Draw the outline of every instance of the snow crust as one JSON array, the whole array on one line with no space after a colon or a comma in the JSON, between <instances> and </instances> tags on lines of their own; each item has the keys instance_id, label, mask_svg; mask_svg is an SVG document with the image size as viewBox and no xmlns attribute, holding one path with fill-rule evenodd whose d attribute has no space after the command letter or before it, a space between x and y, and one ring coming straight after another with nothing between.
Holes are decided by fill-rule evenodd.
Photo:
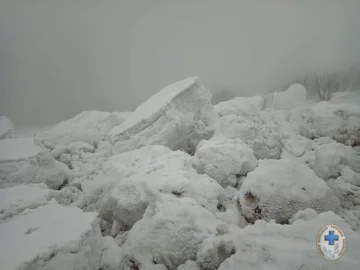
<instances>
[{"instance_id":1,"label":"snow crust","mask_svg":"<svg viewBox=\"0 0 360 270\"><path fill-rule=\"evenodd\" d=\"M139 106L131 116L122 124L114 128L108 135L108 139L113 145L113 153L118 154L123 152L133 150L148 145L164 145L173 150L181 149L186 152L191 153L195 151L196 146L200 140L209 138L213 135L216 116L214 109L210 102L211 100L211 94L200 82L197 77L191 77L168 86Z\"/></svg>"}]
</instances>

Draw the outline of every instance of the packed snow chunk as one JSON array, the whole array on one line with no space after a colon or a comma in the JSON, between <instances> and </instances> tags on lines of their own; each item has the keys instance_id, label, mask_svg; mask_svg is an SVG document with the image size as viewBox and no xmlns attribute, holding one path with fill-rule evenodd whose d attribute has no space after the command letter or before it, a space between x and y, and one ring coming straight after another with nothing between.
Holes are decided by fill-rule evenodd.
<instances>
[{"instance_id":1,"label":"packed snow chunk","mask_svg":"<svg viewBox=\"0 0 360 270\"><path fill-rule=\"evenodd\" d=\"M97 215L96 213L83 213L79 208L71 207L66 207L56 204L49 204L30 211L24 215L20 215L7 222L0 224L0 254L1 268L10 270L14 269L79 269L80 262L89 259L80 255L76 264L72 265L69 263L75 261L71 258L76 253L80 254L77 249L84 248L81 244L85 238L90 236L93 232ZM60 264L53 268L43 266L46 264L52 264L51 261L56 260L57 254L65 259L59 261ZM89 269L97 269L97 267L88 265Z\"/></svg>"},{"instance_id":2,"label":"packed snow chunk","mask_svg":"<svg viewBox=\"0 0 360 270\"><path fill-rule=\"evenodd\" d=\"M303 85L296 83L291 85L288 89L282 92L275 92L270 94L266 96L265 108L271 108L283 110L288 110L293 108L305 106L309 103L306 98L306 89Z\"/></svg>"},{"instance_id":3,"label":"packed snow chunk","mask_svg":"<svg viewBox=\"0 0 360 270\"><path fill-rule=\"evenodd\" d=\"M148 196L152 196L151 202L144 215L143 219L137 222L129 232L126 244L123 246L124 254L121 266L128 264L128 261L132 259L139 262L141 265L151 262L156 262L156 264L164 264L169 269L173 269L189 260L194 260L199 247L202 241L206 238L216 234L216 228L219 223L212 213L199 205L190 198L178 198L168 195L154 193Z\"/></svg>"},{"instance_id":4,"label":"packed snow chunk","mask_svg":"<svg viewBox=\"0 0 360 270\"><path fill-rule=\"evenodd\" d=\"M230 115L234 115L241 116L249 120L260 124L262 123L259 117L259 113L262 108L264 104L264 99L260 96L255 96L253 97L237 97L228 101L221 102L215 106L215 111L219 117Z\"/></svg>"},{"instance_id":5,"label":"packed snow chunk","mask_svg":"<svg viewBox=\"0 0 360 270\"><path fill-rule=\"evenodd\" d=\"M99 111L85 111L72 118L61 122L49 129L37 135L38 138L44 142L55 146L60 144L67 146L73 142L85 142L94 146L96 146L99 141L104 138L107 133L114 127L121 124L131 113L124 113L112 112L114 113Z\"/></svg>"},{"instance_id":6,"label":"packed snow chunk","mask_svg":"<svg viewBox=\"0 0 360 270\"><path fill-rule=\"evenodd\" d=\"M329 179L327 182L328 186L334 191L336 195L339 199L342 207L345 208L349 209L353 208L358 205L360 205L360 187L358 187L349 183L345 182L343 178L341 177L336 178L338 179Z\"/></svg>"},{"instance_id":7,"label":"packed snow chunk","mask_svg":"<svg viewBox=\"0 0 360 270\"><path fill-rule=\"evenodd\" d=\"M184 264L182 264L178 266L177 270L201 270L198 266L196 262L194 261L189 260Z\"/></svg>"},{"instance_id":8,"label":"packed snow chunk","mask_svg":"<svg viewBox=\"0 0 360 270\"><path fill-rule=\"evenodd\" d=\"M0 188L13 186L18 184L35 183L45 183L49 188L58 189L63 183L72 178L72 174L66 165L55 160L47 150L43 150L38 146L34 144L33 138L23 138L19 139L12 139L0 140Z\"/></svg>"},{"instance_id":9,"label":"packed snow chunk","mask_svg":"<svg viewBox=\"0 0 360 270\"><path fill-rule=\"evenodd\" d=\"M314 172L304 164L294 159L287 160L260 160L259 165L254 171L249 173L246 178L241 187L239 196L244 216L251 222L260 219L270 220L273 219L277 222L282 223L287 223L292 216L300 210L311 208L318 212L331 211L339 210L340 202L334 193L322 179L318 178Z\"/></svg>"},{"instance_id":10,"label":"packed snow chunk","mask_svg":"<svg viewBox=\"0 0 360 270\"><path fill-rule=\"evenodd\" d=\"M0 220L9 218L19 213L28 208L32 209L37 207L48 203L48 196L50 191L45 184L40 184L36 185L35 184L31 185L21 185L3 189L0 189Z\"/></svg>"},{"instance_id":11,"label":"packed snow chunk","mask_svg":"<svg viewBox=\"0 0 360 270\"><path fill-rule=\"evenodd\" d=\"M253 150L254 154L257 159L280 159L281 151L283 147L280 140L280 136L264 125L259 125L244 118L240 116L233 115L229 115L220 118L219 123L215 132L215 136L220 137L225 137L231 139L240 139L244 141Z\"/></svg>"},{"instance_id":12,"label":"packed snow chunk","mask_svg":"<svg viewBox=\"0 0 360 270\"><path fill-rule=\"evenodd\" d=\"M360 153L355 151L351 146L346 146L339 143L334 142L329 144L316 145L314 146L315 150L315 161L312 167L315 172L318 176L324 180L331 178L337 178L340 174L344 166L347 166L356 172L360 174Z\"/></svg>"},{"instance_id":13,"label":"packed snow chunk","mask_svg":"<svg viewBox=\"0 0 360 270\"><path fill-rule=\"evenodd\" d=\"M73 154L78 154L82 152L86 153L90 152L91 153L95 151L95 147L85 142L73 142L69 144L68 148L70 153Z\"/></svg>"},{"instance_id":14,"label":"packed snow chunk","mask_svg":"<svg viewBox=\"0 0 360 270\"><path fill-rule=\"evenodd\" d=\"M301 134L311 139L322 137L329 137L340 143L353 146L360 145L360 106L357 104L348 104L344 103L340 104L332 104L328 102L320 102L315 104L303 111L303 120L300 127Z\"/></svg>"},{"instance_id":15,"label":"packed snow chunk","mask_svg":"<svg viewBox=\"0 0 360 270\"><path fill-rule=\"evenodd\" d=\"M117 154L139 148L148 145L164 145L174 150L180 149L189 153L193 153L199 141L203 139L208 139L213 135L216 118L216 114L213 106L210 102L211 98L211 94L200 82L197 77L192 77L175 83L166 87L161 91L139 106L131 116L122 124L111 131L108 136L109 140L114 146L113 153Z\"/></svg>"},{"instance_id":16,"label":"packed snow chunk","mask_svg":"<svg viewBox=\"0 0 360 270\"><path fill-rule=\"evenodd\" d=\"M0 139L12 138L15 137L14 127L12 121L11 123L10 119L5 116L1 116L0 119Z\"/></svg>"},{"instance_id":17,"label":"packed snow chunk","mask_svg":"<svg viewBox=\"0 0 360 270\"><path fill-rule=\"evenodd\" d=\"M24 160L28 159L37 155L42 151L42 148L36 145L33 138L19 138L17 139L8 139L0 140L0 162L2 162Z\"/></svg>"},{"instance_id":18,"label":"packed snow chunk","mask_svg":"<svg viewBox=\"0 0 360 270\"><path fill-rule=\"evenodd\" d=\"M300 220L307 221L312 219L316 217L319 214L316 211L310 208L306 208L308 209L301 210L296 213L289 221L290 224L293 224L295 221Z\"/></svg>"},{"instance_id":19,"label":"packed snow chunk","mask_svg":"<svg viewBox=\"0 0 360 270\"><path fill-rule=\"evenodd\" d=\"M236 249L236 253L227 259L220 265L219 270L227 270L246 269L250 270L261 269L269 269L273 270L284 269L329 269L333 270L344 269L349 270L358 269L359 259L359 251L360 235L350 229L348 225L338 216L331 212L326 212L320 214L313 218L306 221L298 220L291 225L282 225L274 223L267 223L259 219L253 226L248 226L241 230L223 237L225 240L232 239ZM336 262L329 262L321 258L318 252L315 244L317 235L326 224L335 224L343 230L348 240L346 244L346 250L342 257Z\"/></svg>"},{"instance_id":20,"label":"packed snow chunk","mask_svg":"<svg viewBox=\"0 0 360 270\"><path fill-rule=\"evenodd\" d=\"M201 173L205 173L217 181L224 187L229 186L235 186L237 182L237 178L255 169L257 165L257 160L254 155L253 150L245 144L241 139L214 138L208 141L202 140L198 146L194 158L194 167Z\"/></svg>"}]
</instances>

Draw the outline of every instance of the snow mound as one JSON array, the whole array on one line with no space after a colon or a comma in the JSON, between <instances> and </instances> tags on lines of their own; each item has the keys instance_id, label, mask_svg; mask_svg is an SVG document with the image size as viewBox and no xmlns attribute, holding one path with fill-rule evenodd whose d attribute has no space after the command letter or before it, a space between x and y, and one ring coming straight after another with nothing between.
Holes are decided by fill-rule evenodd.
<instances>
[{"instance_id":1,"label":"snow mound","mask_svg":"<svg viewBox=\"0 0 360 270\"><path fill-rule=\"evenodd\" d=\"M114 113L99 111L85 111L72 118L61 122L49 129L36 135L37 137L45 143L52 149L58 144L67 146L73 142L85 142L94 146L96 146L99 141L103 139L108 132L114 127L121 124L131 113L124 113L112 112Z\"/></svg>"},{"instance_id":2,"label":"snow mound","mask_svg":"<svg viewBox=\"0 0 360 270\"><path fill-rule=\"evenodd\" d=\"M10 119L5 116L1 116L0 119L0 139L3 139L12 138L15 136L13 123L10 120Z\"/></svg>"},{"instance_id":3,"label":"snow mound","mask_svg":"<svg viewBox=\"0 0 360 270\"><path fill-rule=\"evenodd\" d=\"M211 94L200 82L197 77L192 77L175 83L166 87L139 106L131 116L122 124L112 130L108 135L109 140L114 146L113 153L118 154L126 151L133 150L148 145L164 145L174 150L180 149L186 152L191 153L195 151L196 146L201 139L209 139L213 134L214 124L216 116L213 106L210 102L211 98Z\"/></svg>"},{"instance_id":4,"label":"snow mound","mask_svg":"<svg viewBox=\"0 0 360 270\"><path fill-rule=\"evenodd\" d=\"M214 215L199 205L193 200L189 198L175 198L169 195L160 195L156 193L148 196L154 196L142 219L133 226L128 235L127 241L123 247L124 253L121 266L127 265L131 259L137 262L142 266L148 264L164 264L169 269L173 269L189 260L195 259L197 251L202 241L206 238L215 235L217 231L216 228L219 223L214 216Z\"/></svg>"},{"instance_id":5,"label":"snow mound","mask_svg":"<svg viewBox=\"0 0 360 270\"><path fill-rule=\"evenodd\" d=\"M227 185L234 186L237 184L237 178L255 169L257 165L257 161L253 153L252 149L247 146L242 140L238 139L214 138L208 141L202 140L198 146L194 158L194 167L201 173L205 173L217 181L224 187L229 186Z\"/></svg>"},{"instance_id":6,"label":"snow mound","mask_svg":"<svg viewBox=\"0 0 360 270\"><path fill-rule=\"evenodd\" d=\"M306 98L306 89L303 85L296 83L297 84L292 84L288 89L282 92L275 92L270 94L265 97L266 102L264 108L271 108L283 110L288 110L296 107L300 107L305 106L309 103Z\"/></svg>"},{"instance_id":7,"label":"snow mound","mask_svg":"<svg viewBox=\"0 0 360 270\"><path fill-rule=\"evenodd\" d=\"M360 240L360 235L351 230L347 224L338 216L331 212L324 212L305 221L301 220L297 220L291 225L283 225L272 223L267 223L259 219L253 226L248 226L241 230L235 230L226 235L216 237L225 243L231 240L233 242L236 253L228 258L220 265L219 270L224 270L247 269L251 270L260 269L269 269L273 270L282 269L329 269L333 270L344 269L350 270L358 268L358 252ZM316 249L315 245L317 234L325 224L335 224L343 230L347 238L352 240L347 242L346 251L340 260L331 263L321 258ZM224 249L219 251L222 255ZM215 268L206 268L210 270Z\"/></svg>"},{"instance_id":8,"label":"snow mound","mask_svg":"<svg viewBox=\"0 0 360 270\"><path fill-rule=\"evenodd\" d=\"M23 215L20 215L7 222L0 224L0 237L2 240L0 244L0 254L1 268L9 270L16 269L80 269L80 263L84 267L88 262L87 260L99 259L99 255L95 258L84 256L86 254L81 254L80 249L84 248L86 252L90 253L94 257L95 253L91 251L91 247L88 243L88 248L80 244L85 244L84 240L92 234L99 233L95 229L95 225L96 213L83 213L80 209L72 207L66 207L56 204L50 204L30 211ZM51 268L52 261L59 261L57 267ZM86 269L96 269L95 265ZM57 259L62 256L62 260ZM90 249L88 252L86 248ZM75 255L77 260L74 259Z\"/></svg>"},{"instance_id":9,"label":"snow mound","mask_svg":"<svg viewBox=\"0 0 360 270\"><path fill-rule=\"evenodd\" d=\"M336 104L332 104L328 102L320 102L314 104L303 112L302 116L303 120L300 127L301 135L311 139L322 137L329 137L342 144L354 146L360 144L360 106L357 104L346 103Z\"/></svg>"},{"instance_id":10,"label":"snow mound","mask_svg":"<svg viewBox=\"0 0 360 270\"><path fill-rule=\"evenodd\" d=\"M279 135L273 131L265 125L259 125L244 118L240 116L233 115L229 115L220 118L218 126L215 132L215 137L223 137L231 139L241 139L253 150L254 154L257 159L276 159L280 158L281 152L283 147L281 143Z\"/></svg>"},{"instance_id":11,"label":"snow mound","mask_svg":"<svg viewBox=\"0 0 360 270\"><path fill-rule=\"evenodd\" d=\"M223 189L217 182L206 175L199 175L192 165L191 156L181 151L172 151L168 148L164 146L147 146L136 150L111 157L104 165L103 170L103 174L91 181L85 181L82 185L82 189L85 195L85 204L94 206L99 212L102 218L111 223L115 220L127 228L131 228L136 222L140 220L149 204L149 198L145 192L145 185L150 190L181 198L187 197L191 197L200 205L212 212L217 212L219 204L224 200L225 196Z\"/></svg>"},{"instance_id":12,"label":"snow mound","mask_svg":"<svg viewBox=\"0 0 360 270\"><path fill-rule=\"evenodd\" d=\"M323 144L314 146L315 150L315 161L312 168L317 175L324 180L331 178L337 178L341 173L343 167L347 166L356 172L360 174L360 154L353 149L352 147L341 144L334 142Z\"/></svg>"},{"instance_id":13,"label":"snow mound","mask_svg":"<svg viewBox=\"0 0 360 270\"><path fill-rule=\"evenodd\" d=\"M0 140L0 188L13 186L18 184L39 183L45 183L49 188L58 189L63 183L72 178L72 174L66 165L57 161L51 156L49 152L34 144L33 138L22 138L20 139L12 139Z\"/></svg>"},{"instance_id":14,"label":"snow mound","mask_svg":"<svg viewBox=\"0 0 360 270\"><path fill-rule=\"evenodd\" d=\"M33 209L38 207L38 206L47 204L48 202L47 196L49 195L49 191L43 183L39 185L21 185L3 189L0 189L0 220L9 218L19 213L28 208Z\"/></svg>"},{"instance_id":15,"label":"snow mound","mask_svg":"<svg viewBox=\"0 0 360 270\"><path fill-rule=\"evenodd\" d=\"M255 96L253 97L237 97L233 99L219 103L215 106L215 110L218 116L221 117L229 115L234 115L241 116L251 121L256 121L254 122L259 123L259 113L264 105L264 99L260 96Z\"/></svg>"},{"instance_id":16,"label":"snow mound","mask_svg":"<svg viewBox=\"0 0 360 270\"><path fill-rule=\"evenodd\" d=\"M314 172L308 167L298 161L289 159L287 160L259 160L259 166L253 171L248 174L240 189L240 202L244 215L248 220L253 222L258 219L262 219L269 220L273 219L277 222L282 223L288 223L289 219L297 212L307 208L311 208L318 212L330 211L337 211L340 205L339 201L332 190L326 184L322 179L318 178Z\"/></svg>"}]
</instances>

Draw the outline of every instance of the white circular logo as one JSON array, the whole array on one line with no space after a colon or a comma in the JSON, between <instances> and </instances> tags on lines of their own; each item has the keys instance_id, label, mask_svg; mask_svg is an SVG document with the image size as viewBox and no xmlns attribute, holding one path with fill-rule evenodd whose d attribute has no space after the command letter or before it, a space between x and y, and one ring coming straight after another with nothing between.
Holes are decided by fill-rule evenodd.
<instances>
[{"instance_id":1,"label":"white circular logo","mask_svg":"<svg viewBox=\"0 0 360 270\"><path fill-rule=\"evenodd\" d=\"M344 233L338 226L334 225L327 225L322 228L318 234L317 239L317 249L320 255L326 260L331 261L335 261L339 259L343 254L345 250L346 246L346 238Z\"/></svg>"}]
</instances>

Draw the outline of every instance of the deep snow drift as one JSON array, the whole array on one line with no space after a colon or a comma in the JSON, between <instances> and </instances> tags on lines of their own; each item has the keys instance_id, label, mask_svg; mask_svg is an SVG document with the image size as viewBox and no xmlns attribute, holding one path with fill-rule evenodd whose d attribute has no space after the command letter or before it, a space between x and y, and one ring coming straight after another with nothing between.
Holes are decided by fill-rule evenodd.
<instances>
[{"instance_id":1,"label":"deep snow drift","mask_svg":"<svg viewBox=\"0 0 360 270\"><path fill-rule=\"evenodd\" d=\"M306 89L297 83L284 92L247 98L239 97L211 106L211 95L195 76L175 83L165 88L138 107L134 113L88 111L48 128L40 130L33 136L34 130L11 132L10 120L3 118L0 126L3 136L0 141L0 269L39 269L43 270L72 269L110 270L125 269L163 270L264 269L357 269L360 262L358 251L360 247L360 109L360 93L336 93L330 101L316 103L306 100ZM316 236L320 229L327 224L339 225L348 239L345 254L337 262L328 262L321 258L316 249Z\"/></svg>"}]
</instances>

